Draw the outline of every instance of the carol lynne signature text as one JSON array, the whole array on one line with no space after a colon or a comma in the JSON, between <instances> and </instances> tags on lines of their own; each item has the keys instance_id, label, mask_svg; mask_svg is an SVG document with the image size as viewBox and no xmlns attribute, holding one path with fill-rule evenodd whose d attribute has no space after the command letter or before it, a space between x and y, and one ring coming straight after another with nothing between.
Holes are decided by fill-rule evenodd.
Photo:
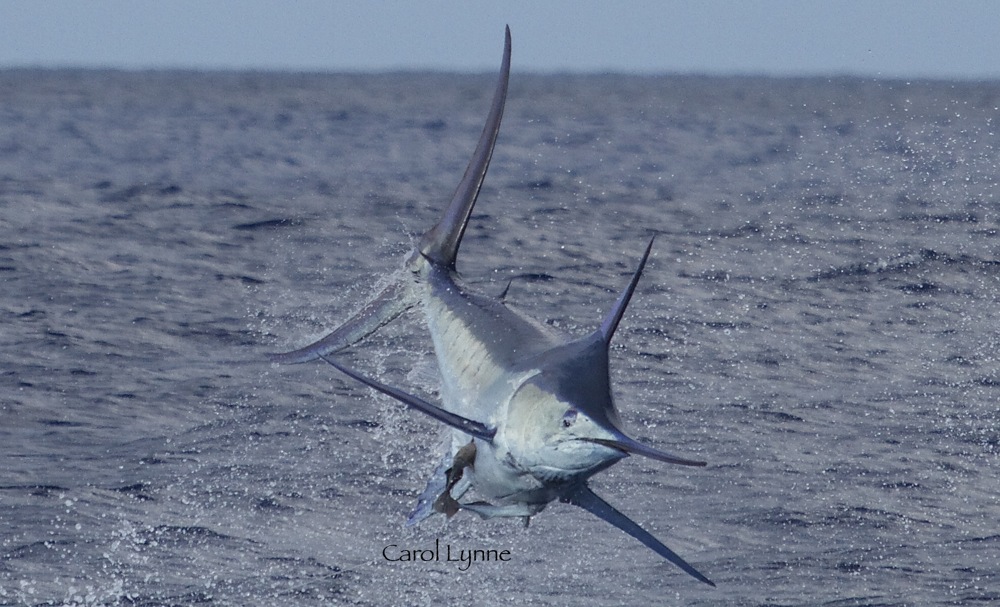
<instances>
[{"instance_id":1,"label":"carol lynne signature text","mask_svg":"<svg viewBox=\"0 0 1000 607\"><path fill-rule=\"evenodd\" d=\"M448 543L442 544L439 539L435 539L434 546L425 548L401 546L397 544L389 544L382 549L382 556L386 561L397 562L457 562L459 570L466 571L475 563L504 561L511 561L511 553L509 549L500 550L492 549L475 549L457 548Z\"/></svg>"}]
</instances>

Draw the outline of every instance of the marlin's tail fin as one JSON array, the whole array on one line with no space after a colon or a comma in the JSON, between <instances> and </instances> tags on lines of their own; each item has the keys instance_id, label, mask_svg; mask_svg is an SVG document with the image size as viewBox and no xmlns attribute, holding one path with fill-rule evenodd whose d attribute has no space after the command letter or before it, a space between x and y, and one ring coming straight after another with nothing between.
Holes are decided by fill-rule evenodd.
<instances>
[{"instance_id":1,"label":"marlin's tail fin","mask_svg":"<svg viewBox=\"0 0 1000 607\"><path fill-rule=\"evenodd\" d=\"M319 340L302 348L289 352L272 354L268 355L269 361L279 363L301 363L315 360L345 348L358 342L388 323L415 304L415 300L408 291L408 286L404 281L397 278L366 305L338 328Z\"/></svg>"},{"instance_id":2,"label":"marlin's tail fin","mask_svg":"<svg viewBox=\"0 0 1000 607\"><path fill-rule=\"evenodd\" d=\"M501 71L487 120L475 151L444 215L439 222L422 237L417 249L421 255L436 265L454 269L457 252L466 226L489 166L502 118L508 85L511 53L511 35L508 27L505 33L505 45ZM404 280L396 280L345 323L328 335L309 345L291 352L269 355L271 362L300 363L318 359L358 342L389 322L414 305L414 301Z\"/></svg>"},{"instance_id":3,"label":"marlin's tail fin","mask_svg":"<svg viewBox=\"0 0 1000 607\"><path fill-rule=\"evenodd\" d=\"M446 211L440 221L424 235L418 246L420 253L435 264L454 269L458 249L470 216L488 169L502 118L508 86L511 52L511 39L509 27L505 31L505 45L501 70L488 117L475 151Z\"/></svg>"}]
</instances>

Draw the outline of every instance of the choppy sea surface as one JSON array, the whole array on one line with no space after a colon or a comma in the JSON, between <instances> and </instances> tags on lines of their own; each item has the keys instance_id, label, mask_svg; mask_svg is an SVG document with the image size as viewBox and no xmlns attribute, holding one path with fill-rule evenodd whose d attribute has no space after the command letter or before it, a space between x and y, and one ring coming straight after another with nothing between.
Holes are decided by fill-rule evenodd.
<instances>
[{"instance_id":1,"label":"choppy sea surface","mask_svg":"<svg viewBox=\"0 0 1000 607\"><path fill-rule=\"evenodd\" d=\"M0 70L0 605L633 605L838 606L984 605L1000 603L1000 212L998 208L1000 84L817 79L519 75L515 62L504 127L458 263L466 282L497 294L512 280L508 300L571 334L591 331L630 274L650 234L658 234L653 256L616 340L611 368L619 409L632 433L657 447L710 462L698 470L632 457L594 478L594 488L716 582L715 590L698 583L624 534L571 505L553 504L524 529L519 521L481 521L470 514L404 529L405 515L439 456L438 427L319 364L279 367L263 362L264 353L301 346L339 324L401 263L415 236L431 225L449 198L481 129L496 75L402 74L364 75ZM355 350L357 366L413 391L432 395L437 383L427 330L412 315ZM452 548L510 550L506 563L388 562L386 546L427 549L437 542Z\"/></svg>"}]
</instances>

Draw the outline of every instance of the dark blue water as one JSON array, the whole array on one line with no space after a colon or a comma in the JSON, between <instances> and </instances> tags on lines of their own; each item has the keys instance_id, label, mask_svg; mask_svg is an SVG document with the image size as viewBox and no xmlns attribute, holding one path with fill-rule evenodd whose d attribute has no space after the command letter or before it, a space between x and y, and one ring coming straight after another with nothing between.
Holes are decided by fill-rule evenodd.
<instances>
[{"instance_id":1,"label":"dark blue water","mask_svg":"<svg viewBox=\"0 0 1000 607\"><path fill-rule=\"evenodd\" d=\"M432 223L452 192L480 130L495 76L211 74L5 71L0 81L0 605L654 604L763 606L970 605L1000 603L1000 323L1000 213L997 209L1000 84L855 80L521 75L515 64L504 128L458 264L468 283L497 294L514 278L508 298L544 321L578 334L592 329L623 286L650 234L659 234L653 256L617 338L612 361L617 400L628 428L657 447L710 461L706 469L688 469L632 458L595 478L594 488L717 582L717 590L700 585L620 532L567 505L553 504L524 530L518 521L483 522L470 515L404 530L405 515L438 457L438 428L319 365L279 367L253 362L269 351L302 345L343 321L401 261L414 236ZM356 352L359 366L410 389L433 392L436 382L427 334L416 317L402 320ZM386 562L385 547L432 548L436 540L457 549L510 550L509 562Z\"/></svg>"}]
</instances>

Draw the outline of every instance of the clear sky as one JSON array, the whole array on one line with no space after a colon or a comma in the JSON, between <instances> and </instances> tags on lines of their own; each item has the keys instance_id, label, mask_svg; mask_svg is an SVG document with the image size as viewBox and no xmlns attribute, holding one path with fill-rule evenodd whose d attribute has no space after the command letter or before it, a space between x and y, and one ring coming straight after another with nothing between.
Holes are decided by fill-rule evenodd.
<instances>
[{"instance_id":1,"label":"clear sky","mask_svg":"<svg viewBox=\"0 0 1000 607\"><path fill-rule=\"evenodd\" d=\"M865 76L1000 79L1000 2L989 0L798 0L686 1L490 0L335 1L195 0L0 0L0 67L67 66L133 68L286 69L318 71L413 69L495 71L502 47L503 25L510 24L514 38L515 64L520 71L599 71L798 75L856 74Z\"/></svg>"}]
</instances>

